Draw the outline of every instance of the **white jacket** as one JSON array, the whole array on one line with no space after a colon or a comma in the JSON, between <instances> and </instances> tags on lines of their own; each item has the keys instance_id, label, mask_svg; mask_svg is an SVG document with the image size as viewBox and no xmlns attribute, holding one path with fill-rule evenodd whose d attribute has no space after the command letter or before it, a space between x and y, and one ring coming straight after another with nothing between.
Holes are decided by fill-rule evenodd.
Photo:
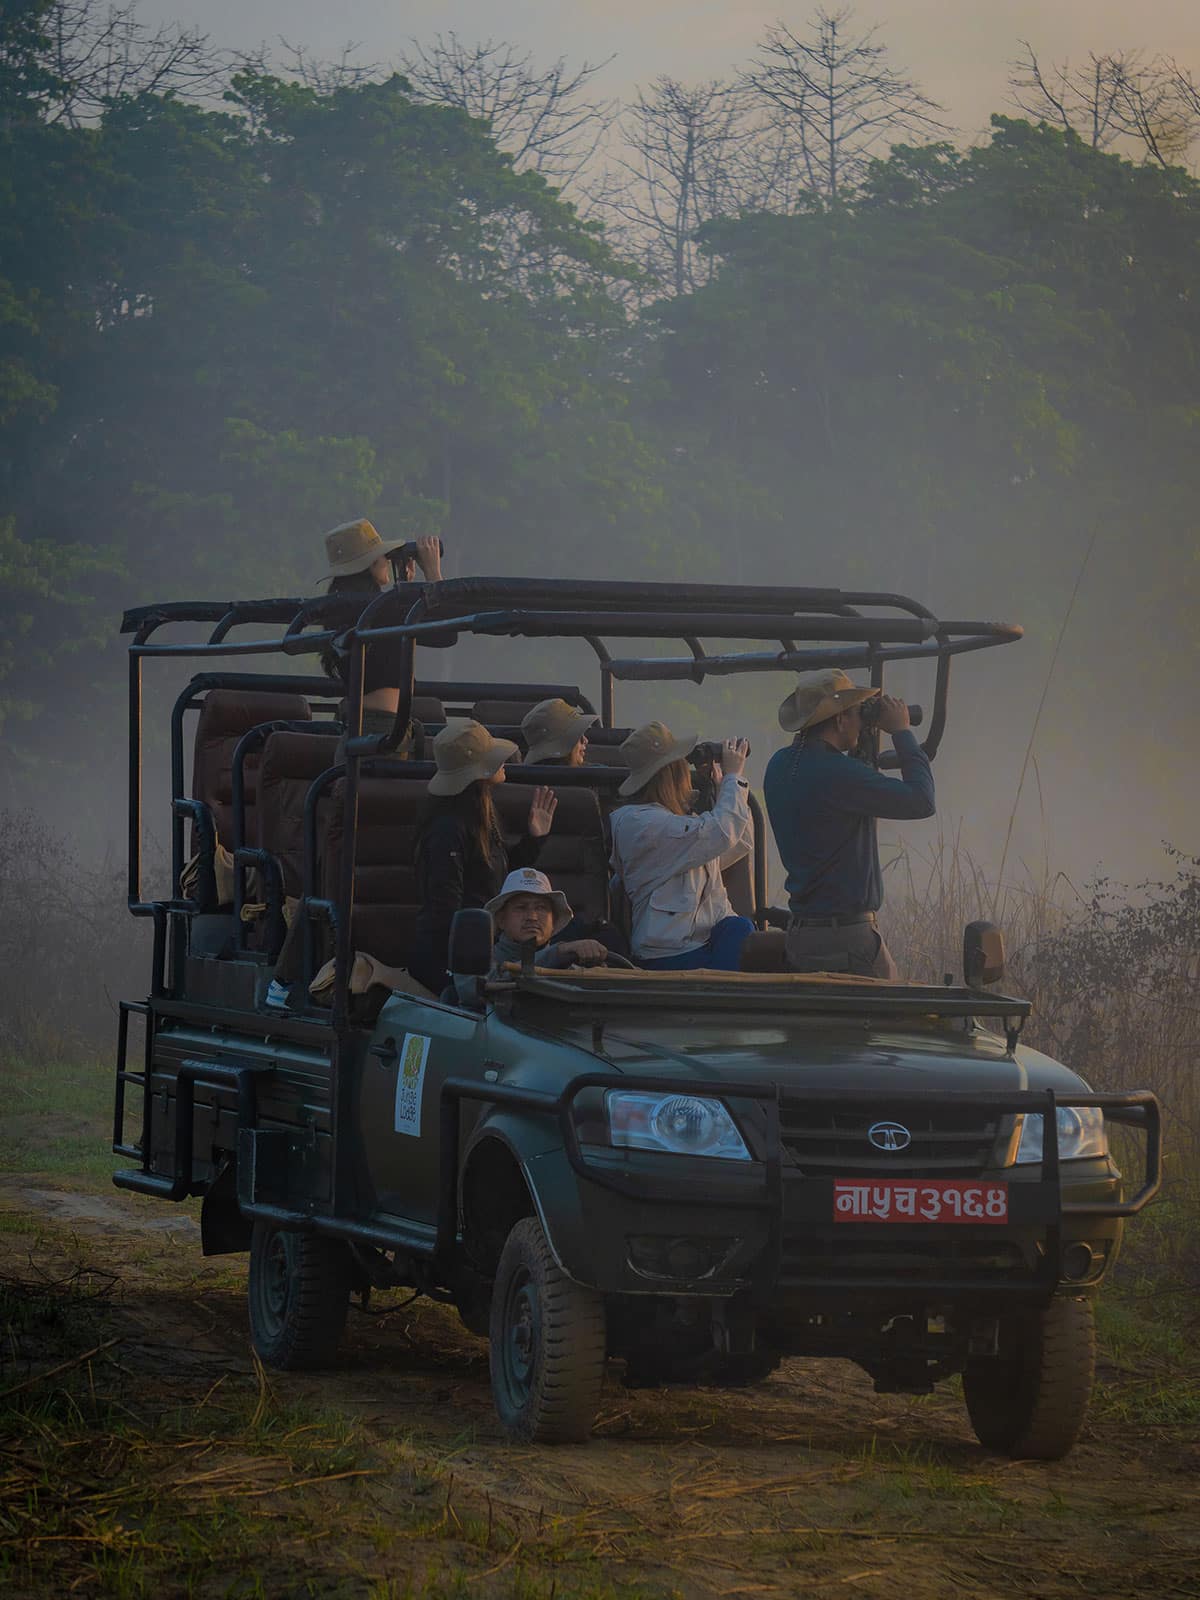
<instances>
[{"instance_id":1,"label":"white jacket","mask_svg":"<svg viewBox=\"0 0 1200 1600\"><path fill-rule=\"evenodd\" d=\"M745 782L731 774L723 778L712 812L681 816L656 803L621 807L611 816L613 882L624 889L632 905L632 944L635 956L643 960L685 954L703 946L717 922L733 914L721 877L722 870L748 854L754 841Z\"/></svg>"}]
</instances>

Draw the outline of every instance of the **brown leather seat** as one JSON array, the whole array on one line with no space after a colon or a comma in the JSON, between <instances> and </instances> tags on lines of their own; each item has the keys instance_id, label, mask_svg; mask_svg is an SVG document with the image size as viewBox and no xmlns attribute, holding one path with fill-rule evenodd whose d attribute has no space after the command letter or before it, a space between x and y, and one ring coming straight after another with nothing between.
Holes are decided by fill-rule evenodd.
<instances>
[{"instance_id":1,"label":"brown leather seat","mask_svg":"<svg viewBox=\"0 0 1200 1600\"><path fill-rule=\"evenodd\" d=\"M426 801L427 783L423 780L403 776L365 777L360 781L352 946L391 966L407 966L419 904L415 866L416 837ZM561 789L553 830L542 847L537 864L565 894L576 912L590 919L607 916L607 850L598 800L590 789ZM343 783L340 779L331 790L331 819L322 844L321 895L337 900L340 882L343 829ZM524 833L533 788L507 784L495 791L499 824L510 842Z\"/></svg>"},{"instance_id":2,"label":"brown leather seat","mask_svg":"<svg viewBox=\"0 0 1200 1600\"><path fill-rule=\"evenodd\" d=\"M310 720L311 712L307 699L299 694L214 689L208 693L200 710L195 736L191 795L206 804L213 816L219 841L232 850L234 842L232 803L232 769L234 752L241 738L251 729L265 722ZM261 756L261 750L250 752L245 763L246 797L245 844L258 844L257 779Z\"/></svg>"},{"instance_id":3,"label":"brown leather seat","mask_svg":"<svg viewBox=\"0 0 1200 1600\"><path fill-rule=\"evenodd\" d=\"M323 772L335 764L338 740L329 734L279 730L269 735L264 746L258 779L258 813L260 846L274 855L281 867L284 894L297 898L303 891L305 805L311 784Z\"/></svg>"},{"instance_id":4,"label":"brown leather seat","mask_svg":"<svg viewBox=\"0 0 1200 1600\"><path fill-rule=\"evenodd\" d=\"M585 787L557 788L558 803L552 829L542 845L535 865L549 877L554 888L563 891L576 915L590 921L608 918L608 851L600 806L595 790ZM510 843L524 835L533 788L526 785L506 783L494 791L496 808L502 830Z\"/></svg>"},{"instance_id":5,"label":"brown leather seat","mask_svg":"<svg viewBox=\"0 0 1200 1600\"><path fill-rule=\"evenodd\" d=\"M519 725L530 709L544 697L525 699L479 699L470 711L472 718L488 727L514 727Z\"/></svg>"},{"instance_id":6,"label":"brown leather seat","mask_svg":"<svg viewBox=\"0 0 1200 1600\"><path fill-rule=\"evenodd\" d=\"M741 947L740 970L744 972L775 973L787 971L785 956L785 935L781 930L770 929L751 933Z\"/></svg>"},{"instance_id":7,"label":"brown leather seat","mask_svg":"<svg viewBox=\"0 0 1200 1600\"><path fill-rule=\"evenodd\" d=\"M446 719L444 703L440 698L429 695L417 695L413 697L412 710L412 718L426 726L443 724Z\"/></svg>"},{"instance_id":8,"label":"brown leather seat","mask_svg":"<svg viewBox=\"0 0 1200 1600\"><path fill-rule=\"evenodd\" d=\"M360 779L352 945L390 966L406 966L410 955L415 921L419 907L414 862L416 837L426 798L428 781L399 775L394 777L366 776ZM340 889L344 811L344 780L337 780L330 792L330 818L321 848L320 893L336 902Z\"/></svg>"}]
</instances>

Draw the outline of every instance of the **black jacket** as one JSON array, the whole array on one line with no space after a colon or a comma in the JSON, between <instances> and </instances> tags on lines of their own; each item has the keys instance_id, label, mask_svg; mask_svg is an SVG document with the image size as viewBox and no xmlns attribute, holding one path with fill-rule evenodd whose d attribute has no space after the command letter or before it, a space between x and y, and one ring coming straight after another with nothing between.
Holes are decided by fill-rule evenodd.
<instances>
[{"instance_id":1,"label":"black jacket","mask_svg":"<svg viewBox=\"0 0 1200 1600\"><path fill-rule=\"evenodd\" d=\"M534 864L539 853L542 841L526 834L510 851L498 833L493 834L491 853L484 852L474 831L459 817L449 814L434 819L425 829L418 844L415 864L421 907L416 920L413 950L408 967L412 975L436 993L440 993L448 981L446 970L450 924L459 909L481 908L498 893L510 869Z\"/></svg>"}]
</instances>

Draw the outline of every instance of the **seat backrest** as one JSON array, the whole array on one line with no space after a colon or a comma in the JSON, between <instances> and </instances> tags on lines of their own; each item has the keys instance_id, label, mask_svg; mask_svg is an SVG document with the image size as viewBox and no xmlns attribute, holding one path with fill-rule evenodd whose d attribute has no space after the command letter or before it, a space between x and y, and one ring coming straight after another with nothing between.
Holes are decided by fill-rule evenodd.
<instances>
[{"instance_id":1,"label":"seat backrest","mask_svg":"<svg viewBox=\"0 0 1200 1600\"><path fill-rule=\"evenodd\" d=\"M275 856L281 865L285 895L298 896L303 892L304 835L304 811L309 788L317 777L335 763L339 739L328 734L279 730L269 735L263 749L258 780L259 844Z\"/></svg>"},{"instance_id":2,"label":"seat backrest","mask_svg":"<svg viewBox=\"0 0 1200 1600\"><path fill-rule=\"evenodd\" d=\"M368 953L388 966L408 966L419 904L414 864L416 837L427 793L426 778L364 776L360 780L355 879L355 902L352 932L353 948ZM336 901L340 890L344 810L344 780L338 780L330 790L329 821L324 831L320 867L321 894Z\"/></svg>"},{"instance_id":3,"label":"seat backrest","mask_svg":"<svg viewBox=\"0 0 1200 1600\"><path fill-rule=\"evenodd\" d=\"M412 704L412 718L426 726L444 724L446 716L443 700L431 695L415 695Z\"/></svg>"},{"instance_id":4,"label":"seat backrest","mask_svg":"<svg viewBox=\"0 0 1200 1600\"><path fill-rule=\"evenodd\" d=\"M192 796L206 804L213 815L219 841L232 850L234 843L232 804L232 769L234 752L240 739L253 728L266 722L311 720L308 699L299 694L213 689L205 697L196 726L192 779ZM261 755L260 749L249 754L245 763L245 791L246 795L245 844L258 844L257 778Z\"/></svg>"},{"instance_id":5,"label":"seat backrest","mask_svg":"<svg viewBox=\"0 0 1200 1600\"><path fill-rule=\"evenodd\" d=\"M608 852L600 805L595 791L585 787L562 787L556 790L558 803L551 832L543 842L536 865L567 898L577 916L589 921L608 918ZM496 809L502 831L510 844L524 834L534 789L526 785L506 783L495 790Z\"/></svg>"},{"instance_id":6,"label":"seat backrest","mask_svg":"<svg viewBox=\"0 0 1200 1600\"><path fill-rule=\"evenodd\" d=\"M479 699L472 709L471 716L477 721L489 727L516 727L533 707L540 702L538 698L524 699Z\"/></svg>"},{"instance_id":7,"label":"seat backrest","mask_svg":"<svg viewBox=\"0 0 1200 1600\"><path fill-rule=\"evenodd\" d=\"M408 965L419 904L415 864L416 839L427 793L427 780L401 776L360 779L352 946L391 966ZM607 917L607 850L598 800L592 789L559 789L554 826L539 855L538 865L566 895L575 912L588 920ZM342 856L344 782L340 779L330 790L330 820L324 834L320 875L322 895L337 900ZM495 791L498 821L510 842L524 834L533 788L506 784Z\"/></svg>"}]
</instances>

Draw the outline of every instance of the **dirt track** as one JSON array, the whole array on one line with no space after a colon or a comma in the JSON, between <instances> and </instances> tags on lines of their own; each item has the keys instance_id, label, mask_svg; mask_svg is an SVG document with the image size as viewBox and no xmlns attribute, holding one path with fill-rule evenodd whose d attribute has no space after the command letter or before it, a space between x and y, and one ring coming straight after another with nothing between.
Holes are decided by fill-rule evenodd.
<instances>
[{"instance_id":1,"label":"dirt track","mask_svg":"<svg viewBox=\"0 0 1200 1600\"><path fill-rule=\"evenodd\" d=\"M433 1514L404 1549L344 1551L349 1568L326 1549L265 1594L403 1594L402 1582L427 1581L431 1549L442 1571L448 1561L470 1594L823 1595L984 1595L1200 1596L1200 1448L1193 1426L1129 1422L1154 1375L1137 1366L1105 1364L1088 1434L1062 1464L1013 1463L986 1455L975 1442L953 1385L928 1400L875 1396L867 1378L845 1364L791 1360L767 1383L749 1391L627 1391L612 1377L594 1441L585 1447L519 1451L503 1443L490 1405L485 1347L443 1309L422 1302L372 1318L352 1311L342 1368L324 1376L270 1375L272 1402L345 1421L367 1466L338 1488L345 1528L360 1526L363 1497L386 1520L412 1514L417 1499ZM194 1221L176 1210L131 1196L65 1193L47 1183L10 1179L0 1185L0 1269L10 1280L84 1264L120 1275L104 1324L119 1344L120 1368L138 1392L191 1413L220 1383L252 1391L257 1381L247 1344L241 1257L204 1262ZM79 1593L124 1592L84 1583ZM414 1586L411 1593L459 1592Z\"/></svg>"}]
</instances>

